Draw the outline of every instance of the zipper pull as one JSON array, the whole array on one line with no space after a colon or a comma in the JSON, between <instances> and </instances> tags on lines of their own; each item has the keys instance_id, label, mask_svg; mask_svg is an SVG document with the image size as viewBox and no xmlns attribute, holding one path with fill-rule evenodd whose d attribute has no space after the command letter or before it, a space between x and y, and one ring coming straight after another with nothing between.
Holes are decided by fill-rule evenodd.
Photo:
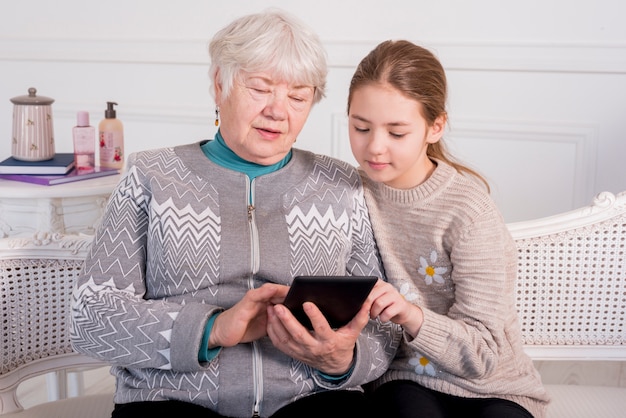
<instances>
[{"instance_id":1,"label":"zipper pull","mask_svg":"<svg viewBox=\"0 0 626 418\"><path fill-rule=\"evenodd\" d=\"M251 221L252 221L252 219L253 213L255 209L254 205L249 204L247 208L248 214L248 220Z\"/></svg>"}]
</instances>

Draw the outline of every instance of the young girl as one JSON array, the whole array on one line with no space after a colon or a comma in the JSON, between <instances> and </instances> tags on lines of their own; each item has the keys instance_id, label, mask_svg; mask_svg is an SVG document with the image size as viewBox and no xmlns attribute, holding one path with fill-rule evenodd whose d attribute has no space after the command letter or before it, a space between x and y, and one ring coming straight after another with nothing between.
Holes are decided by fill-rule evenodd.
<instances>
[{"instance_id":1,"label":"young girl","mask_svg":"<svg viewBox=\"0 0 626 418\"><path fill-rule=\"evenodd\" d=\"M380 283L373 292L372 316L402 325L405 337L389 370L372 385L372 397L381 417L543 417L548 400L539 375L528 356L524 355L514 299L517 254L515 245L496 206L490 197L487 182L471 169L452 161L441 142L446 123L446 76L440 63L431 52L407 41L387 41L380 44L361 61L351 81L348 100L349 132L352 151L359 164L376 239L389 283Z\"/></svg>"}]
</instances>

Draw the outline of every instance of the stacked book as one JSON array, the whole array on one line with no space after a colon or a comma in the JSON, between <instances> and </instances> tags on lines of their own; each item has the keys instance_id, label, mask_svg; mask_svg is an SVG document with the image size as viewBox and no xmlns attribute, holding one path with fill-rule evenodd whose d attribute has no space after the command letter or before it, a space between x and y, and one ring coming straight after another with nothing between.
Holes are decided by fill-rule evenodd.
<instances>
[{"instance_id":1,"label":"stacked book","mask_svg":"<svg viewBox=\"0 0 626 418\"><path fill-rule=\"evenodd\" d=\"M97 166L92 169L86 170L77 170L75 167L74 153L57 153L52 159L43 161L23 161L10 157L0 162L0 179L19 181L49 186L117 174L119 173L119 169L100 167Z\"/></svg>"}]
</instances>

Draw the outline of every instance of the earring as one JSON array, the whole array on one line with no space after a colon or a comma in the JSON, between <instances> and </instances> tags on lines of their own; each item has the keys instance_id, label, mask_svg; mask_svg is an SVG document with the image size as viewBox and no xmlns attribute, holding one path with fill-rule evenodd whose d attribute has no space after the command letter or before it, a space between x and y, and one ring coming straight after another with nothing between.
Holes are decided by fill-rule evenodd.
<instances>
[{"instance_id":1,"label":"earring","mask_svg":"<svg viewBox=\"0 0 626 418\"><path fill-rule=\"evenodd\" d=\"M216 105L215 112L215 125L216 127L219 126L219 106Z\"/></svg>"}]
</instances>

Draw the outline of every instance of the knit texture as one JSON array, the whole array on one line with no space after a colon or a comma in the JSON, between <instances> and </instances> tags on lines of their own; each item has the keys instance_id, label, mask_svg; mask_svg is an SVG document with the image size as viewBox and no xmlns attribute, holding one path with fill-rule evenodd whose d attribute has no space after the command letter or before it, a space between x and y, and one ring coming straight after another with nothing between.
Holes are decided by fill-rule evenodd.
<instances>
[{"instance_id":1,"label":"knit texture","mask_svg":"<svg viewBox=\"0 0 626 418\"><path fill-rule=\"evenodd\" d=\"M382 275L358 173L346 163L294 149L291 161L284 168L251 181L244 174L223 168L207 159L197 143L184 146L143 152L129 157L127 173L113 192L73 295L71 338L75 350L115 365L111 370L116 377L115 403L175 399L202 405L228 417L251 417L255 411L263 418L302 396L333 388L360 390L360 385L381 376L393 358L400 336L392 326L371 320L357 342L354 372L340 383L325 380L311 368L279 352L267 337L252 343L222 349L212 361L199 364L198 353L206 320L213 314L234 305L248 290L268 282L289 284L295 275ZM248 207L248 196L253 198L253 207Z\"/></svg>"},{"instance_id":2,"label":"knit texture","mask_svg":"<svg viewBox=\"0 0 626 418\"><path fill-rule=\"evenodd\" d=\"M497 208L485 190L474 180L460 174L449 165L439 161L436 169L428 180L413 189L399 190L371 180L362 172L366 199L377 245L381 254L387 280L393 284L407 300L421 307L424 313L424 322L416 338L412 339L406 335L390 368L375 385L398 379L411 380L431 389L461 397L494 397L512 400L522 405L538 418L544 416L548 397L532 361L523 351L514 295L517 266L517 253L515 244Z\"/></svg>"}]
</instances>

